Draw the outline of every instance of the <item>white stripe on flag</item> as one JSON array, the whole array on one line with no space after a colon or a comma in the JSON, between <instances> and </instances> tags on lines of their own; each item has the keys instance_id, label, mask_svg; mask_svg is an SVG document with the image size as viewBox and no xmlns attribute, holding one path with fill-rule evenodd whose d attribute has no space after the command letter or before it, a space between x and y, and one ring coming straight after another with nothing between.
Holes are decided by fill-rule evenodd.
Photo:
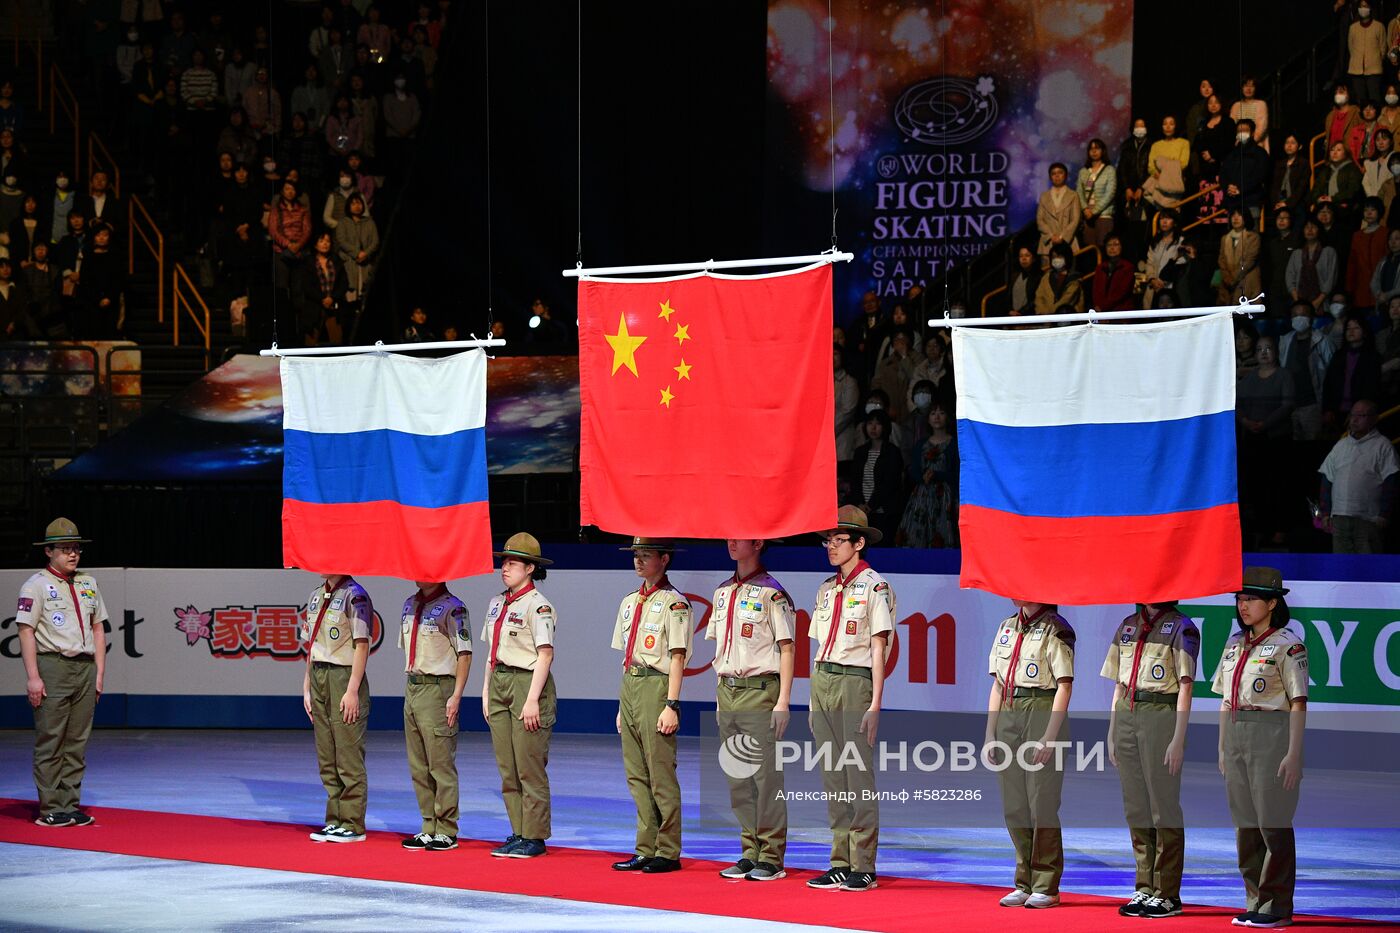
<instances>
[{"instance_id":1,"label":"white stripe on flag","mask_svg":"<svg viewBox=\"0 0 1400 933\"><path fill-rule=\"evenodd\" d=\"M1235 409L1235 362L1231 311L1223 310L1219 314L1161 323L1076 325L1047 329L1012 331L978 327L954 327L952 337L959 418L1012 427L1173 421Z\"/></svg>"},{"instance_id":2,"label":"white stripe on flag","mask_svg":"<svg viewBox=\"0 0 1400 933\"><path fill-rule=\"evenodd\" d=\"M477 348L438 359L423 359L394 354L367 353L341 357L282 357L280 365L284 412L284 429L338 434L386 429L416 435L446 435L484 426L486 414L485 381L487 356Z\"/></svg>"}]
</instances>

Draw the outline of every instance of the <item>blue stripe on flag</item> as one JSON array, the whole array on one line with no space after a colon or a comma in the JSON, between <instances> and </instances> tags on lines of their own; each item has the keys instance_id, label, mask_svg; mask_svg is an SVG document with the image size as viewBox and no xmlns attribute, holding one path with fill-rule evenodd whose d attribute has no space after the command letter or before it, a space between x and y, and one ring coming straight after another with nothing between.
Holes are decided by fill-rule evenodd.
<instances>
[{"instance_id":1,"label":"blue stripe on flag","mask_svg":"<svg viewBox=\"0 0 1400 933\"><path fill-rule=\"evenodd\" d=\"M293 430L284 431L284 498L306 502L328 504L391 501L410 506L436 508L488 500L484 428L473 428L446 435L416 435L386 429L342 434L326 434Z\"/></svg>"},{"instance_id":2,"label":"blue stripe on flag","mask_svg":"<svg viewBox=\"0 0 1400 933\"><path fill-rule=\"evenodd\" d=\"M958 423L962 502L1025 516L1057 517L1154 515L1203 509L1237 502L1234 411L1170 421L1025 427L1010 427L960 419Z\"/></svg>"}]
</instances>

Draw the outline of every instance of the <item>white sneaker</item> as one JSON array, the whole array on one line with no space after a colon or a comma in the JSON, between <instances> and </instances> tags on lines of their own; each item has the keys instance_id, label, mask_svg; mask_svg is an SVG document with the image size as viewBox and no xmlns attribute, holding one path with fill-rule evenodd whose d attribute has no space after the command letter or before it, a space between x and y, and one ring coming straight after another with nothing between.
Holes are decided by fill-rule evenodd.
<instances>
[{"instance_id":1,"label":"white sneaker","mask_svg":"<svg viewBox=\"0 0 1400 933\"><path fill-rule=\"evenodd\" d=\"M336 824L329 823L320 830L309 833L310 840L316 842L325 842L329 833L337 828Z\"/></svg>"},{"instance_id":2,"label":"white sneaker","mask_svg":"<svg viewBox=\"0 0 1400 933\"><path fill-rule=\"evenodd\" d=\"M355 833L351 830L342 826L336 826L325 831L323 841L339 843L355 843L365 841L366 837L364 833Z\"/></svg>"},{"instance_id":3,"label":"white sneaker","mask_svg":"<svg viewBox=\"0 0 1400 933\"><path fill-rule=\"evenodd\" d=\"M1026 901L1024 906L1028 908L1050 908L1056 906L1060 903L1060 899L1058 895L1050 895L1039 893L1035 893L1030 895Z\"/></svg>"},{"instance_id":4,"label":"white sneaker","mask_svg":"<svg viewBox=\"0 0 1400 933\"><path fill-rule=\"evenodd\" d=\"M999 904L1003 907L1023 907L1031 897L1030 893L1019 889L1015 889L1000 899Z\"/></svg>"}]
</instances>

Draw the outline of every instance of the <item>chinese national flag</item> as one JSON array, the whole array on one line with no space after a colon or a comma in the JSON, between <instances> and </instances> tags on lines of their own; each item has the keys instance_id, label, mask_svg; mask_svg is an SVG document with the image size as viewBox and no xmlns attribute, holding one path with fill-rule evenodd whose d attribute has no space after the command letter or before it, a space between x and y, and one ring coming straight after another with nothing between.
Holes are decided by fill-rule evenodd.
<instances>
[{"instance_id":1,"label":"chinese national flag","mask_svg":"<svg viewBox=\"0 0 1400 933\"><path fill-rule=\"evenodd\" d=\"M581 412L581 522L626 535L704 538L771 538L834 527L837 508L832 355L831 268L824 264L791 273L745 277L698 275L659 281L580 280L579 288Z\"/></svg>"}]
</instances>

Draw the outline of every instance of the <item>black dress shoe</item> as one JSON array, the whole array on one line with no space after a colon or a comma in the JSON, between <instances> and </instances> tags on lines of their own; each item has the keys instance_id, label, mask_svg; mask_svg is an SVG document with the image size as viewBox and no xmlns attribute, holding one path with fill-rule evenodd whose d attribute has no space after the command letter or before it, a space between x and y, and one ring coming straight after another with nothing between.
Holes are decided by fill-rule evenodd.
<instances>
[{"instance_id":1,"label":"black dress shoe","mask_svg":"<svg viewBox=\"0 0 1400 933\"><path fill-rule=\"evenodd\" d=\"M671 859L660 857L654 857L640 870L644 873L652 874L655 873L665 873L677 871L681 869L681 862L677 859Z\"/></svg>"},{"instance_id":2,"label":"black dress shoe","mask_svg":"<svg viewBox=\"0 0 1400 933\"><path fill-rule=\"evenodd\" d=\"M635 855L628 860L612 863L612 869L620 871L637 871L645 869L651 860L650 857Z\"/></svg>"}]
</instances>

